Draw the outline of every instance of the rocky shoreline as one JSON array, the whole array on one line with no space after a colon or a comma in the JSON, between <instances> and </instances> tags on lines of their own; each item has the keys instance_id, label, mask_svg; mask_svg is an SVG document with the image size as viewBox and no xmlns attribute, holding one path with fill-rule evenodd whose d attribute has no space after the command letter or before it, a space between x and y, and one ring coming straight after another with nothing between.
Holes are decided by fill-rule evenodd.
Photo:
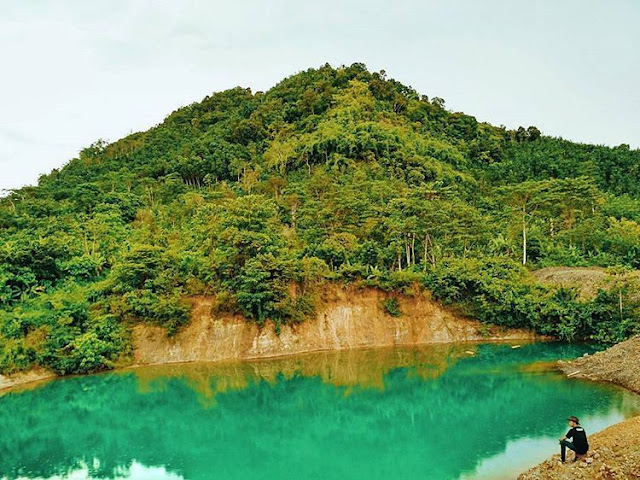
<instances>
[{"instance_id":1,"label":"rocky shoreline","mask_svg":"<svg viewBox=\"0 0 640 480\"><path fill-rule=\"evenodd\" d=\"M591 449L584 461L561 464L557 454L519 476L517 480L564 480L587 479L607 480L614 479L640 479L640 416L636 416L590 436ZM636 393L640 393L640 337L635 337L596 354L569 361L558 361L558 366L568 377L579 378L616 384ZM570 453L567 458L571 460L574 456Z\"/></svg>"},{"instance_id":2,"label":"rocky shoreline","mask_svg":"<svg viewBox=\"0 0 640 480\"><path fill-rule=\"evenodd\" d=\"M572 361L559 361L558 366L569 378L582 378L590 380L608 382L621 386L629 390L640 394L640 336L638 336L613 346L605 351L596 353L590 356L582 357Z\"/></svg>"}]
</instances>

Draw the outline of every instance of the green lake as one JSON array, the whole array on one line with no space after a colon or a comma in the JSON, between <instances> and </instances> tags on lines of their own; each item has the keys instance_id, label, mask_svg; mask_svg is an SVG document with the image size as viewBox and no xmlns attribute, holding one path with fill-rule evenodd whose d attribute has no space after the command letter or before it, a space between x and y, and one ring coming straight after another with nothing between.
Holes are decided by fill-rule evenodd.
<instances>
[{"instance_id":1,"label":"green lake","mask_svg":"<svg viewBox=\"0 0 640 480\"><path fill-rule=\"evenodd\" d=\"M318 353L270 360L213 364L190 364L150 367L58 380L6 393L0 397L0 479L116 478L137 479L336 479L509 479L557 451L557 438L566 432L566 416L578 415L589 434L640 412L640 398L610 386L565 378L549 369L551 362L593 351L593 346L537 343L519 346L504 344L465 344Z\"/></svg>"}]
</instances>

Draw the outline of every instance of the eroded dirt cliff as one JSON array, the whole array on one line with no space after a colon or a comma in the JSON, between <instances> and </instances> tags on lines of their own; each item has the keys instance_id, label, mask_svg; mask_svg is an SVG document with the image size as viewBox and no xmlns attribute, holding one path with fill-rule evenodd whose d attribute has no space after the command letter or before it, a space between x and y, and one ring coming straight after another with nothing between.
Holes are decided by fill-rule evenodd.
<instances>
[{"instance_id":1,"label":"eroded dirt cliff","mask_svg":"<svg viewBox=\"0 0 640 480\"><path fill-rule=\"evenodd\" d=\"M147 364L269 357L317 351L379 346L410 345L494 339L532 339L535 335L525 330L507 330L494 328L487 332L479 322L462 317L446 309L431 299L427 292L412 296L397 296L402 314L399 318L391 316L384 309L383 302L390 294L374 289L341 288L333 285L324 294L315 317L301 324L282 327L278 335L274 323L267 323L261 328L239 316L212 314L213 297L197 297L192 299L193 305L190 322L171 339L161 327L137 325L133 330L134 349L133 364Z\"/></svg>"},{"instance_id":2,"label":"eroded dirt cliff","mask_svg":"<svg viewBox=\"0 0 640 480\"><path fill-rule=\"evenodd\" d=\"M133 354L130 362L125 362L118 366L193 362L206 362L223 360L265 358L311 352L400 345L414 345L486 340L534 340L536 335L528 331L483 326L480 322L459 315L441 306L425 292L412 296L396 295L402 312L401 317L395 317L386 312L382 302L392 295L373 288L361 289L329 286L323 294L315 317L297 325L283 325L278 335L274 323L267 322L262 328L238 315L212 313L214 297L191 297L192 307L189 323L171 338L164 328L141 324L133 327ZM10 376L0 376L0 390L56 377L54 373L41 369L34 370Z\"/></svg>"}]
</instances>

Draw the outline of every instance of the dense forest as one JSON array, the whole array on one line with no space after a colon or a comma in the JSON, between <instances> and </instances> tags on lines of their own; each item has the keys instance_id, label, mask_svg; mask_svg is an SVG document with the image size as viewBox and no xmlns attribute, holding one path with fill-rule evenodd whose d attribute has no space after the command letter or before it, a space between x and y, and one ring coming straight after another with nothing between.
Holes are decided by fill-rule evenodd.
<instances>
[{"instance_id":1,"label":"dense forest","mask_svg":"<svg viewBox=\"0 0 640 480\"><path fill-rule=\"evenodd\" d=\"M640 304L627 279L631 270L640 268L640 150L580 144L542 135L535 126L510 130L477 121L473 116L447 110L442 99L428 97L360 64L337 68L327 65L291 76L264 93L237 88L215 94L170 114L160 125L109 144L98 140L61 168L41 177L37 186L20 188L0 199L0 372L10 373L40 364L62 374L108 369L130 352L130 327L136 322L153 322L175 333L188 318L188 296L198 294L215 295L217 311L242 313L250 322L301 323L313 313L324 283L343 282L409 293L428 288L436 299L489 324L529 328L568 340L588 339L612 343L640 331ZM585 302L572 289L544 287L533 279L530 270L551 265L608 267L616 284Z\"/></svg>"}]
</instances>

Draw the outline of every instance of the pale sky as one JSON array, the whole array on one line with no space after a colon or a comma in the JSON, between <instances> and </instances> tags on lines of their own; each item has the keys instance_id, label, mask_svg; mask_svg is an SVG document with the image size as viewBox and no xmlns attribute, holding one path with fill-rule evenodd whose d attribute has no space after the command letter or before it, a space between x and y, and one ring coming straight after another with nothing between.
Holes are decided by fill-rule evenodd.
<instances>
[{"instance_id":1,"label":"pale sky","mask_svg":"<svg viewBox=\"0 0 640 480\"><path fill-rule=\"evenodd\" d=\"M172 111L212 93L239 85L263 91L293 73L328 62L335 66L361 62L415 88L423 94L445 98L447 108L476 116L480 120L510 127L537 125L543 133L583 142L611 145L626 143L640 148L640 0L354 0L233 0L171 0L0 0L0 190L36 183L38 176L62 165L98 138L114 141L131 132L144 130L160 122Z\"/></svg>"}]
</instances>

